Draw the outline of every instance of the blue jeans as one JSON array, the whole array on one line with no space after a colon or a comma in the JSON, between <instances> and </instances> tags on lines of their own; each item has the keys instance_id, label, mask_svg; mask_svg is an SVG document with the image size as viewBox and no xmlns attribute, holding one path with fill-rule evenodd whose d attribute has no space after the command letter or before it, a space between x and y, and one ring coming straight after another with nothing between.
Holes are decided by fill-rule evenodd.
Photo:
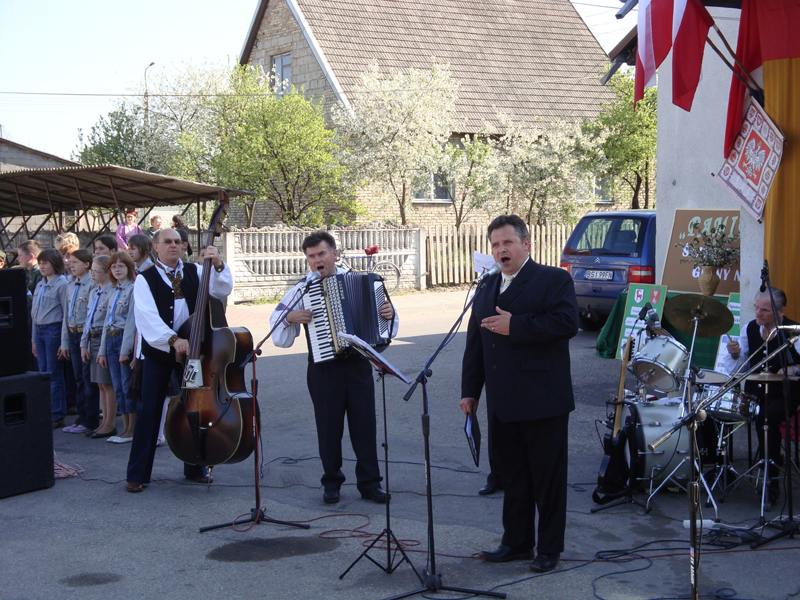
<instances>
[{"instance_id":1,"label":"blue jeans","mask_svg":"<svg viewBox=\"0 0 800 600\"><path fill-rule=\"evenodd\" d=\"M107 337L106 344L106 356L107 360L113 387L115 393L119 412L125 414L132 414L138 411L138 402L134 400L128 400L127 395L130 387L131 375L132 372L129 366L120 364L119 359L123 336L121 335L114 337Z\"/></svg>"},{"instance_id":2,"label":"blue jeans","mask_svg":"<svg viewBox=\"0 0 800 600\"><path fill-rule=\"evenodd\" d=\"M33 325L34 335L39 373L50 373L51 401L52 420L56 420L64 418L66 414L65 384L63 366L57 360L58 351L61 341L61 322L44 325Z\"/></svg>"},{"instance_id":3,"label":"blue jeans","mask_svg":"<svg viewBox=\"0 0 800 600\"><path fill-rule=\"evenodd\" d=\"M80 343L81 333L68 333L69 341L70 361L76 383L76 407L78 414L75 424L84 426L90 429L96 429L99 425L99 391L96 384L92 384L90 378L90 366L81 360Z\"/></svg>"}]
</instances>

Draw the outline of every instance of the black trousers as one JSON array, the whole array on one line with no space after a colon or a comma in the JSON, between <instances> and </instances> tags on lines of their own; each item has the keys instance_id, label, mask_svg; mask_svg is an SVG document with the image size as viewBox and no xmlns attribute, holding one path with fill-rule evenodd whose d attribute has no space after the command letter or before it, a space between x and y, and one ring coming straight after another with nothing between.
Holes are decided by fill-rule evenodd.
<instances>
[{"instance_id":1,"label":"black trousers","mask_svg":"<svg viewBox=\"0 0 800 600\"><path fill-rule=\"evenodd\" d=\"M352 446L357 460L355 470L358 490L365 492L379 486L381 480L377 455L375 404L375 392L371 364L357 354L320 363L309 363L307 373L307 383L314 407L320 457L324 471L320 482L326 490L338 489L346 479L342 471L342 441L344 430L344 421L346 416Z\"/></svg>"},{"instance_id":2,"label":"black trousers","mask_svg":"<svg viewBox=\"0 0 800 600\"><path fill-rule=\"evenodd\" d=\"M767 398L761 409L756 421L757 431L760 447L763 448L763 429L765 422L765 413L768 418L768 424L769 428L767 438L768 453L770 461L777 461L781 451L781 443L783 439L780 428L780 424L786 421L786 407L783 395L777 396L770 394ZM790 389L789 412L790 420L798 409L798 398L796 394L796 389L793 385ZM770 465L769 472L770 476L776 476L778 472L774 465ZM773 384L778 388L782 388L782 383Z\"/></svg>"},{"instance_id":3,"label":"black trousers","mask_svg":"<svg viewBox=\"0 0 800 600\"><path fill-rule=\"evenodd\" d=\"M127 470L127 481L145 484L150 483L164 401L167 395L170 380L175 372L180 379L183 373L183 366L179 363L168 364L146 359L143 364L142 379L142 400L136 421ZM206 467L184 464L184 475L189 478L201 477L207 474Z\"/></svg>"},{"instance_id":4,"label":"black trousers","mask_svg":"<svg viewBox=\"0 0 800 600\"><path fill-rule=\"evenodd\" d=\"M493 430L494 441L504 493L503 516L503 544L518 550L531 550L536 546L539 553L549 554L560 553L564 550L564 541L566 522L568 451L568 430L569 414L547 419L513 422L502 422L495 416L490 416L490 426ZM538 509L538 545L535 519Z\"/></svg>"}]
</instances>

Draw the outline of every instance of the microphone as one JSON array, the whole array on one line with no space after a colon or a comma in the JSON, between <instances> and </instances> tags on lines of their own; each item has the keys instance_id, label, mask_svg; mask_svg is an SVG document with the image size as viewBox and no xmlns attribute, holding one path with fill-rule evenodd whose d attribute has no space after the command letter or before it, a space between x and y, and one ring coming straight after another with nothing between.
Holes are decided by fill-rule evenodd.
<instances>
[{"instance_id":1,"label":"microphone","mask_svg":"<svg viewBox=\"0 0 800 600\"><path fill-rule=\"evenodd\" d=\"M652 330L661 330L662 328L657 312L652 306L647 313L647 317L649 321L652 321L651 326Z\"/></svg>"},{"instance_id":2,"label":"microphone","mask_svg":"<svg viewBox=\"0 0 800 600\"><path fill-rule=\"evenodd\" d=\"M321 275L320 275L319 271L312 271L310 275L307 280L305 287L306 290L310 287L311 283L315 282L317 280L321 279Z\"/></svg>"},{"instance_id":3,"label":"microphone","mask_svg":"<svg viewBox=\"0 0 800 600\"><path fill-rule=\"evenodd\" d=\"M653 309L652 304L651 306L650 302L646 302L646 303L640 311L638 316L638 320L643 321L645 321L649 313L648 311Z\"/></svg>"},{"instance_id":4,"label":"microphone","mask_svg":"<svg viewBox=\"0 0 800 600\"><path fill-rule=\"evenodd\" d=\"M781 325L776 328L788 332L792 335L800 335L800 325Z\"/></svg>"},{"instance_id":5,"label":"microphone","mask_svg":"<svg viewBox=\"0 0 800 600\"><path fill-rule=\"evenodd\" d=\"M482 273L475 281L475 283L479 283L490 276L500 272L502 269L502 265L499 263L495 263L494 265Z\"/></svg>"},{"instance_id":6,"label":"microphone","mask_svg":"<svg viewBox=\"0 0 800 600\"><path fill-rule=\"evenodd\" d=\"M761 271L761 284L759 289L760 293L764 293L767 287L766 284L769 278L768 269L768 262L765 258L764 262L764 266Z\"/></svg>"}]
</instances>

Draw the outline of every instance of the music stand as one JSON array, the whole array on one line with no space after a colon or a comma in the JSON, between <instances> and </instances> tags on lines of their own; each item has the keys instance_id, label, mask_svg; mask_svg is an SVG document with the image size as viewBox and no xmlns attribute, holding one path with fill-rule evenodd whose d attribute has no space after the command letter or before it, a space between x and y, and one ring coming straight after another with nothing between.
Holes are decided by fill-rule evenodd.
<instances>
[{"instance_id":1,"label":"music stand","mask_svg":"<svg viewBox=\"0 0 800 600\"><path fill-rule=\"evenodd\" d=\"M402 372L394 367L368 344L356 336L345 333L339 333L338 337L348 342L353 349L357 351L369 361L378 373L378 378L381 382L382 390L384 441L383 445L384 451L385 490L387 494L385 505L386 511L386 526L383 530L350 565L339 577L340 581L362 558L366 558L386 573L391 575L404 561L408 563L421 583L422 578L410 560L391 528L390 521L390 508L391 500L389 479L388 440L386 405L385 376L391 374L407 384L412 383ZM387 560L386 566L381 564L367 553L385 536L386 540ZM395 564L398 553L402 555L401 559ZM394 554L391 547L393 543L395 547Z\"/></svg>"}]
</instances>

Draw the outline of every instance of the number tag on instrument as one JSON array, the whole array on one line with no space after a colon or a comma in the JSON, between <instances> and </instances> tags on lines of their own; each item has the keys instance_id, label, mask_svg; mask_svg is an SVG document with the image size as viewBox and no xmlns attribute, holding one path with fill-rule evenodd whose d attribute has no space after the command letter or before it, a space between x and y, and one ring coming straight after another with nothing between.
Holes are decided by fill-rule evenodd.
<instances>
[{"instance_id":1,"label":"number tag on instrument","mask_svg":"<svg viewBox=\"0 0 800 600\"><path fill-rule=\"evenodd\" d=\"M197 389L203 387L202 374L201 359L189 359L185 368L183 380L183 388Z\"/></svg>"}]
</instances>

